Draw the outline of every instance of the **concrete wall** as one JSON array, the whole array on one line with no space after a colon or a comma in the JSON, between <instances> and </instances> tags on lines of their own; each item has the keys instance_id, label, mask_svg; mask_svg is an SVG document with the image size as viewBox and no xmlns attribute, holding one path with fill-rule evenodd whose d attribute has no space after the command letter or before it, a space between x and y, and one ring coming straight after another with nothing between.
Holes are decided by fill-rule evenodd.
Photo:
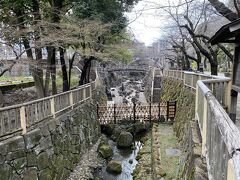
<instances>
[{"instance_id":1,"label":"concrete wall","mask_svg":"<svg viewBox=\"0 0 240 180\"><path fill-rule=\"evenodd\" d=\"M17 179L33 180L37 179L41 180L66 179L79 161L82 155L87 152L89 148L97 141L100 135L100 127L96 116L96 105L90 102L85 103L79 107L55 119L49 119L39 124L31 131L24 135L20 135L0 142L0 180Z\"/></svg>"}]
</instances>

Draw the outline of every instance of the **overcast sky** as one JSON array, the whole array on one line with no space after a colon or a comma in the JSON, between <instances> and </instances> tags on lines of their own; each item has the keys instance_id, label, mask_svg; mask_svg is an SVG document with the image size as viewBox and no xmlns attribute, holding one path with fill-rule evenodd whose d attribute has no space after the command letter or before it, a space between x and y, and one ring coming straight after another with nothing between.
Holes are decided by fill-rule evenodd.
<instances>
[{"instance_id":1,"label":"overcast sky","mask_svg":"<svg viewBox=\"0 0 240 180\"><path fill-rule=\"evenodd\" d=\"M136 38L141 41L145 43L145 45L149 45L159 38L162 34L161 29L162 25L164 22L163 18L160 17L162 16L158 16L159 10L156 10L156 3L159 3L159 0L141 0L134 8L131 13L125 13L128 18L130 23L129 26L129 30L132 31Z\"/></svg>"}]
</instances>

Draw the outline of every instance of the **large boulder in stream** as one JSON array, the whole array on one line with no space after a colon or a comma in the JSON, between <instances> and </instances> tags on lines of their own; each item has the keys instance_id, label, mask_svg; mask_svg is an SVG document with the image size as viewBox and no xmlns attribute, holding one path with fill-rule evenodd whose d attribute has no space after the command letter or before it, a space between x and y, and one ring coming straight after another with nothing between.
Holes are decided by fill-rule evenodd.
<instances>
[{"instance_id":1,"label":"large boulder in stream","mask_svg":"<svg viewBox=\"0 0 240 180\"><path fill-rule=\"evenodd\" d=\"M112 140L116 141L118 138L122 130L120 127L116 126L113 131L112 136L111 135Z\"/></svg>"},{"instance_id":2,"label":"large boulder in stream","mask_svg":"<svg viewBox=\"0 0 240 180\"><path fill-rule=\"evenodd\" d=\"M122 172L122 168L121 163L120 161L112 160L108 163L106 171L110 173L120 174Z\"/></svg>"},{"instance_id":3,"label":"large boulder in stream","mask_svg":"<svg viewBox=\"0 0 240 180\"><path fill-rule=\"evenodd\" d=\"M111 136L115 127L115 125L113 124L102 124L101 127L101 132L109 136Z\"/></svg>"},{"instance_id":4,"label":"large boulder in stream","mask_svg":"<svg viewBox=\"0 0 240 180\"><path fill-rule=\"evenodd\" d=\"M133 141L133 137L131 133L130 132L122 131L117 140L117 143L118 147L123 148L130 147L132 145Z\"/></svg>"},{"instance_id":5,"label":"large boulder in stream","mask_svg":"<svg viewBox=\"0 0 240 180\"><path fill-rule=\"evenodd\" d=\"M106 138L102 138L100 143L98 149L99 154L105 159L107 159L111 157L112 155L113 157L113 151L107 141Z\"/></svg>"}]
</instances>

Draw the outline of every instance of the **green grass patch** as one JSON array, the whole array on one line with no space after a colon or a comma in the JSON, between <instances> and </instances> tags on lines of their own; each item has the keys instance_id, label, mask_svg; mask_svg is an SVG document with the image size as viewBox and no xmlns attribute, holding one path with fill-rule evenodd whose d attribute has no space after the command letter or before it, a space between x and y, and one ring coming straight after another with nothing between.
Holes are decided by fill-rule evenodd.
<instances>
[{"instance_id":1,"label":"green grass patch","mask_svg":"<svg viewBox=\"0 0 240 180\"><path fill-rule=\"evenodd\" d=\"M161 153L161 165L164 171L165 173L166 171L166 175L165 179L175 179L177 175L177 171L179 164L179 156L170 156L166 154L166 149L172 148L174 149L178 149L177 139L173 132L173 130L172 125L166 124L159 124L158 127L159 136Z\"/></svg>"},{"instance_id":2,"label":"green grass patch","mask_svg":"<svg viewBox=\"0 0 240 180\"><path fill-rule=\"evenodd\" d=\"M0 82L5 84L1 84L2 86L4 85L15 84L19 84L23 82L29 82L33 81L33 78L30 76L1 76L0 78Z\"/></svg>"}]
</instances>

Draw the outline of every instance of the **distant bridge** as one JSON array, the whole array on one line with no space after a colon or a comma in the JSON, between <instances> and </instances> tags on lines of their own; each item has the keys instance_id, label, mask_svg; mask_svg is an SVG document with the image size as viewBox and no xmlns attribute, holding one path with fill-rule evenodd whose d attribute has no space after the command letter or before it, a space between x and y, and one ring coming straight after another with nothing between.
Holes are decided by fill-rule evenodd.
<instances>
[{"instance_id":1,"label":"distant bridge","mask_svg":"<svg viewBox=\"0 0 240 180\"><path fill-rule=\"evenodd\" d=\"M141 72L145 72L149 70L149 67L145 67L133 66L116 66L112 67L106 68L106 71L110 72L117 71L128 71Z\"/></svg>"}]
</instances>

